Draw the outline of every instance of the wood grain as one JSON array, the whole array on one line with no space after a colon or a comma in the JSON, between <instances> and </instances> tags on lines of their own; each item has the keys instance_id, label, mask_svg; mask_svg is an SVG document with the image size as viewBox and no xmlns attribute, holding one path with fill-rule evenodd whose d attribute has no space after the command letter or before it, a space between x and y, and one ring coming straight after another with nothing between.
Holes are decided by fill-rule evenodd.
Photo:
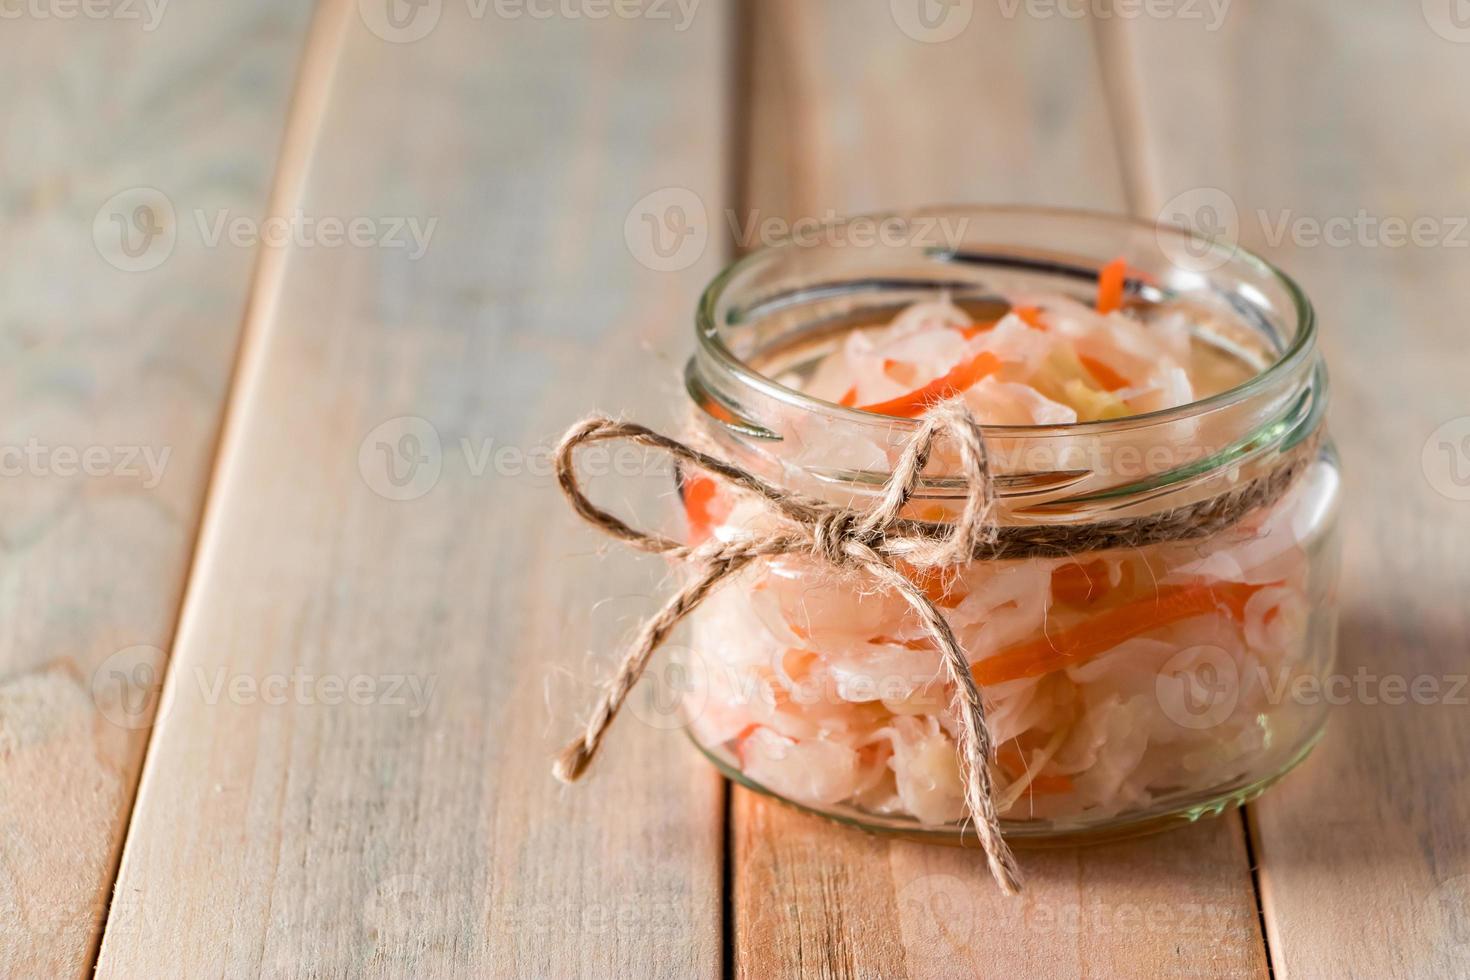
<instances>
[{"instance_id":1,"label":"wood grain","mask_svg":"<svg viewBox=\"0 0 1470 980\"><path fill-rule=\"evenodd\" d=\"M552 748L570 735L613 657L612 641L652 604L662 567L610 552L563 508L544 464L558 430L597 403L656 417L676 404L676 363L654 352L687 348L693 297L721 260L716 247L654 250L642 215L667 232L681 203L706 237L726 186L723 122L726 6L704 2L683 29L665 20L499 17L496 9L445 3L435 26L415 42L382 40L348 2L328 5L345 33L301 202L308 214L436 223L422 257L391 247L290 248L270 315L252 321L251 353L239 381L164 700L128 839L98 976L709 976L719 973L723 784L650 709L621 723L586 786L560 788L548 774ZM670 474L614 460L607 494L667 501Z\"/></svg>"},{"instance_id":2,"label":"wood grain","mask_svg":"<svg viewBox=\"0 0 1470 980\"><path fill-rule=\"evenodd\" d=\"M354 0L326 0L318 14L285 145L280 135L311 12L271 2L233 11L169 5L158 23L8 18L0 41L4 143L0 279L4 288L1 447L107 447L111 472L67 478L53 455L0 482L0 963L19 977L86 974L105 912L99 976L711 976L721 971L722 784L669 728L656 697L623 720L585 787L557 788L545 762L590 701L618 636L654 605L661 569L609 550L563 512L543 464L559 428L593 404L658 422L674 413L692 298L722 260L722 239L767 217L809 217L948 200L1027 201L1143 211L1201 189L1225 194L1241 213L1241 238L1297 275L1317 301L1335 386L1334 424L1348 475L1341 674L1364 677L1311 761L1248 811L1272 968L1279 978L1470 974L1470 730L1463 724L1470 591L1464 265L1470 150L1457 94L1470 83L1466 46L1435 32L1434 4L1342 13L1326 0L1231 4L1218 32L1185 17L1087 23L995 4L950 4L970 21L944 42L882 2L753 0L741 10L704 0L689 21L507 17L482 4L414 5L438 21L412 42ZM1029 890L1015 903L997 896L975 854L860 836L736 789L730 799L730 958L741 976L1263 976L1268 969L1241 823L1232 817L1134 843L1021 854ZM261 214L268 211L365 220L403 245L252 247L204 242L201 218ZM92 231L130 220L140 187L158 188L173 207L178 241L159 267L128 272ZM1282 221L1352 219L1431 218L1438 244L1387 245L1381 226L1336 245L1273 238ZM637 460L599 485L633 508L668 497L668 475ZM247 331L198 548L180 613L241 319ZM1434 704L1399 703L1384 677L1433 679ZM153 739L109 913L108 891L148 736ZM725 90L735 42L743 44L740 91ZM161 706L152 679L176 650Z\"/></svg>"},{"instance_id":3,"label":"wood grain","mask_svg":"<svg viewBox=\"0 0 1470 980\"><path fill-rule=\"evenodd\" d=\"M1463 683L1469 651L1470 501L1466 500L1470 359L1464 340L1470 175L1470 135L1463 124L1463 94L1470 89L1470 49L1434 32L1432 18L1450 5L1393 5L1357 9L1349 21L1333 3L1237 4L1218 33L1179 23L1142 21L1134 27L1148 140L1165 201L1210 188L1227 195L1240 214L1240 239L1299 278L1316 305L1334 386L1333 427L1346 473L1339 674L1350 684L1322 742L1308 763L1250 809L1271 953L1278 978L1463 976L1470 972L1470 840L1470 734ZM1395 245L1391 228L1356 225L1360 212L1371 221L1430 219L1424 236ZM1439 691L1420 704L1397 687L1422 676ZM1311 231L1336 221L1339 244L1315 241ZM1279 228L1305 218L1297 233Z\"/></svg>"},{"instance_id":4,"label":"wood grain","mask_svg":"<svg viewBox=\"0 0 1470 980\"><path fill-rule=\"evenodd\" d=\"M928 43L906 35L886 4L800 3L756 0L745 24L750 37L742 187L750 212L793 219L947 203L1036 203L1118 209L1124 205L1123 186L1087 23L1067 18L1039 21L1020 15L1008 19L995 4L953 4L956 17L971 16L962 32L948 41Z\"/></svg>"},{"instance_id":5,"label":"wood grain","mask_svg":"<svg viewBox=\"0 0 1470 980\"><path fill-rule=\"evenodd\" d=\"M82 976L90 972L191 554L254 260L254 249L205 239L198 216L259 219L265 209L291 85L311 12L300 4L271 1L218 9L191 5L106 5L109 16L43 16L50 4L9 7L0 36L0 126L7 135L0 147L0 440L4 459L0 491L0 896L0 971L12 976ZM114 216L129 222L137 205L162 198L168 203L152 215L164 233L151 241L129 226L137 264L119 250Z\"/></svg>"},{"instance_id":6,"label":"wood grain","mask_svg":"<svg viewBox=\"0 0 1470 980\"><path fill-rule=\"evenodd\" d=\"M1020 852L1028 883L1024 895L1013 900L998 896L982 860L969 852L879 838L841 829L748 792L736 790L734 852L737 968L745 976L915 977L1038 976L1232 977L1264 974L1265 964L1239 820L1215 820L1165 836L1086 848Z\"/></svg>"},{"instance_id":7,"label":"wood grain","mask_svg":"<svg viewBox=\"0 0 1470 980\"><path fill-rule=\"evenodd\" d=\"M1266 965L1241 821L1233 816L1141 842L1095 848L1021 853L1028 892L1015 902L997 894L977 853L875 839L785 809L737 787L732 797L735 954L741 976L1052 976L1227 977L1265 975ZM925 43L901 31L885 5L770 2L755 4L749 69L753 104L749 106L744 210L792 218L949 200L1030 202L1124 210L1129 199L1102 82L1088 23L1069 19L1005 18L998 7L976 3L966 30L947 42Z\"/></svg>"}]
</instances>

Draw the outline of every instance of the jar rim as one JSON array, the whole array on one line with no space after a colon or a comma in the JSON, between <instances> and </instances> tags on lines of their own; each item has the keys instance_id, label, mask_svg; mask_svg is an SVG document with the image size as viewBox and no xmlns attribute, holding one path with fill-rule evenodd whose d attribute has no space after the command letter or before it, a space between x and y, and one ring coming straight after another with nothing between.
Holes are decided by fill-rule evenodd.
<instances>
[{"instance_id":1,"label":"jar rim","mask_svg":"<svg viewBox=\"0 0 1470 980\"><path fill-rule=\"evenodd\" d=\"M1226 258L1274 281L1289 295L1296 321L1291 341L1270 364L1235 386L1182 405L1105 420L1019 425L982 425L983 431L1014 438L1060 435L1078 436L1175 421L1244 402L1297 371L1314 352L1317 332L1315 309L1295 279L1271 262L1240 245L1210 242L1211 251L1227 251ZM918 428L919 420L877 414L820 399L783 384L754 368L733 352L725 342L716 322L716 308L728 285L743 272L781 252L802 246L787 240L761 247L725 266L702 292L695 312L696 337L701 350L741 382L793 407L820 412L838 419L869 422L878 419L900 431ZM933 205L916 208L850 215L822 225L826 230L857 222L879 222L961 214L984 217L1039 217L1110 223L1120 228L1149 231L1180 242L1197 240L1190 230L1115 213L1092 209L1026 205Z\"/></svg>"}]
</instances>

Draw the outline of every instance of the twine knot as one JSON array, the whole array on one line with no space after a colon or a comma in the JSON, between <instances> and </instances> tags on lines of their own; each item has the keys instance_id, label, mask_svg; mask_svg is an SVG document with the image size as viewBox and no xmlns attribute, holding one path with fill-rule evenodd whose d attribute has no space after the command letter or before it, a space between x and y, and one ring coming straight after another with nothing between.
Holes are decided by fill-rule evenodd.
<instances>
[{"instance_id":1,"label":"twine knot","mask_svg":"<svg viewBox=\"0 0 1470 980\"><path fill-rule=\"evenodd\" d=\"M557 448L556 469L561 489L580 517L636 549L689 562L697 572L640 630L579 737L561 752L552 771L565 782L577 779L590 764L608 728L657 649L677 625L720 584L757 559L806 554L839 570L861 570L906 600L939 650L953 694L959 733L957 748L968 810L994 878L1006 894L1020 890L1020 873L999 828L989 769L994 747L985 720L982 698L965 655L947 621L927 595L898 565L924 571L968 561L998 540L989 522L995 492L980 425L958 400L935 405L921 418L919 429L907 443L875 508L863 513L770 485L744 469L639 425L592 416L570 428ZM580 445L616 439L667 452L678 460L713 475L735 490L763 498L775 520L773 530L723 541L713 539L695 547L635 528L590 502L575 473L574 454ZM967 488L965 507L952 526L905 521L901 515L916 491L936 440L944 435L959 448Z\"/></svg>"},{"instance_id":2,"label":"twine knot","mask_svg":"<svg viewBox=\"0 0 1470 980\"><path fill-rule=\"evenodd\" d=\"M848 550L849 543L870 549L872 535L863 531L858 522L856 514L845 510L835 510L819 517L811 528L813 543L812 553L815 557L831 565L845 567L851 563Z\"/></svg>"}]
</instances>

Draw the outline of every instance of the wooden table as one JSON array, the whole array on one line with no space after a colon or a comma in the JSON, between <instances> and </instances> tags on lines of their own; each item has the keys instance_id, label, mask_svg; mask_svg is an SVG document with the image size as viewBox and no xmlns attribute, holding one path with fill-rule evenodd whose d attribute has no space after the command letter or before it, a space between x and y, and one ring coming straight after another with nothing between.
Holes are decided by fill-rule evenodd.
<instances>
[{"instance_id":1,"label":"wooden table","mask_svg":"<svg viewBox=\"0 0 1470 980\"><path fill-rule=\"evenodd\" d=\"M1328 0L1164 0L1145 9L1097 3L841 0L672 3L325 0L78 7L41 0L8 8L0 40L0 216L0 447L0 917L0 974L27 977L374 976L837 976L1444 977L1470 974L1470 722L1463 683L1470 643L1470 350L1465 331L1470 201L1470 37L1445 2L1345 6ZM1317 303L1336 389L1333 422L1348 475L1341 671L1439 681L1432 704L1399 703L1377 682L1344 703L1311 761L1247 811L1152 840L1023 856L1030 887L1016 902L995 895L975 855L850 834L727 786L675 733L623 723L585 786L561 788L546 770L634 619L655 607L663 569L606 548L559 504L544 453L562 426L593 406L663 422L674 414L696 292L764 221L958 200L1041 202L1170 216L1225 202L1238 213L1239 238L1297 274ZM608 493L667 493L663 478L632 476Z\"/></svg>"}]
</instances>

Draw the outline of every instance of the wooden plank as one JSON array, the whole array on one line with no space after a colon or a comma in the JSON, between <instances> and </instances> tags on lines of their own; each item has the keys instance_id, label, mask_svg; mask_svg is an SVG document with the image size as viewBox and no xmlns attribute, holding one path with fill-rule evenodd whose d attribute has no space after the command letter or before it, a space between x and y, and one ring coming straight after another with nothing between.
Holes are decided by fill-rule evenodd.
<instances>
[{"instance_id":1,"label":"wooden plank","mask_svg":"<svg viewBox=\"0 0 1470 980\"><path fill-rule=\"evenodd\" d=\"M742 976L1262 976L1266 967L1241 823L1234 816L1136 843L1021 854L1028 891L1017 901L998 895L977 853L869 838L788 810L737 787L732 798L735 948ZM888 5L792 4L771 0L755 6L745 209L789 218L946 200L1023 201L1124 210L1128 197L1094 50L1087 22L1005 16L991 5L949 5L972 19L953 39L923 41L902 30Z\"/></svg>"},{"instance_id":2,"label":"wooden plank","mask_svg":"<svg viewBox=\"0 0 1470 980\"><path fill-rule=\"evenodd\" d=\"M311 11L300 4L272 0L227 8L150 4L88 6L18 5L8 8L0 41L0 126L7 135L0 147L0 328L6 355L0 363L0 623L0 908L0 964L13 976L80 976L90 973L193 545L254 261L254 249L210 241L200 229L221 214L258 221L266 204L291 87Z\"/></svg>"},{"instance_id":3,"label":"wooden plank","mask_svg":"<svg viewBox=\"0 0 1470 980\"><path fill-rule=\"evenodd\" d=\"M1140 21L1134 28L1149 152L1164 183L1159 196L1186 214L1208 202L1237 209L1241 243L1259 250L1300 280L1317 307L1334 389L1331 421L1346 471L1339 673L1347 702L1336 708L1325 739L1301 769L1250 808L1271 954L1278 977L1464 976L1470 969L1470 839L1470 730L1465 723L1465 662L1470 649L1470 562L1469 441L1463 313L1470 291L1464 275L1470 195L1463 93L1470 90L1470 36L1450 19L1451 4L1394 5L1357 9L1349 21L1328 1L1239 5L1216 34L1168 21ZM1423 220L1419 243L1397 240L1393 222ZM1424 704L1397 688L1420 678Z\"/></svg>"},{"instance_id":4,"label":"wooden plank","mask_svg":"<svg viewBox=\"0 0 1470 980\"><path fill-rule=\"evenodd\" d=\"M752 213L807 218L950 202L1055 204L1117 210L1124 206L1123 183L1086 23L1060 18L1047 22L1004 17L998 4L948 4L939 19L917 20L918 3L854 5L831 2L794 4L757 0L747 27L751 36L743 192Z\"/></svg>"},{"instance_id":5,"label":"wooden plank","mask_svg":"<svg viewBox=\"0 0 1470 980\"><path fill-rule=\"evenodd\" d=\"M1164 836L1086 848L1019 852L1027 877L1026 891L1017 899L998 897L981 859L966 851L883 839L834 828L825 820L790 810L748 791L735 791L736 954L739 974L754 977L794 975L853 977L1059 976L1226 977L1263 974L1265 965L1240 822L1234 819L1212 821Z\"/></svg>"},{"instance_id":6,"label":"wooden plank","mask_svg":"<svg viewBox=\"0 0 1470 980\"><path fill-rule=\"evenodd\" d=\"M600 553L603 541L570 517L536 453L593 403L651 414L678 403L675 364L647 352L687 348L693 297L720 261L715 249L650 252L642 215L661 221L670 198L715 215L725 186L722 119L725 7L703 2L692 21L514 17L474 4L426 5L427 33L409 42L424 22L368 27L351 0L328 7L343 33L335 79L301 202L307 215L365 218L380 233L398 219L431 233L422 256L391 247L291 248L274 314L262 319L240 382L174 656L100 957L98 975L707 976L719 972L723 784L678 738L630 720L618 728L587 785L563 789L548 774L552 749L570 734L611 662L609 639L652 606L662 568L636 557ZM669 496L667 472L608 481L610 494Z\"/></svg>"}]
</instances>

